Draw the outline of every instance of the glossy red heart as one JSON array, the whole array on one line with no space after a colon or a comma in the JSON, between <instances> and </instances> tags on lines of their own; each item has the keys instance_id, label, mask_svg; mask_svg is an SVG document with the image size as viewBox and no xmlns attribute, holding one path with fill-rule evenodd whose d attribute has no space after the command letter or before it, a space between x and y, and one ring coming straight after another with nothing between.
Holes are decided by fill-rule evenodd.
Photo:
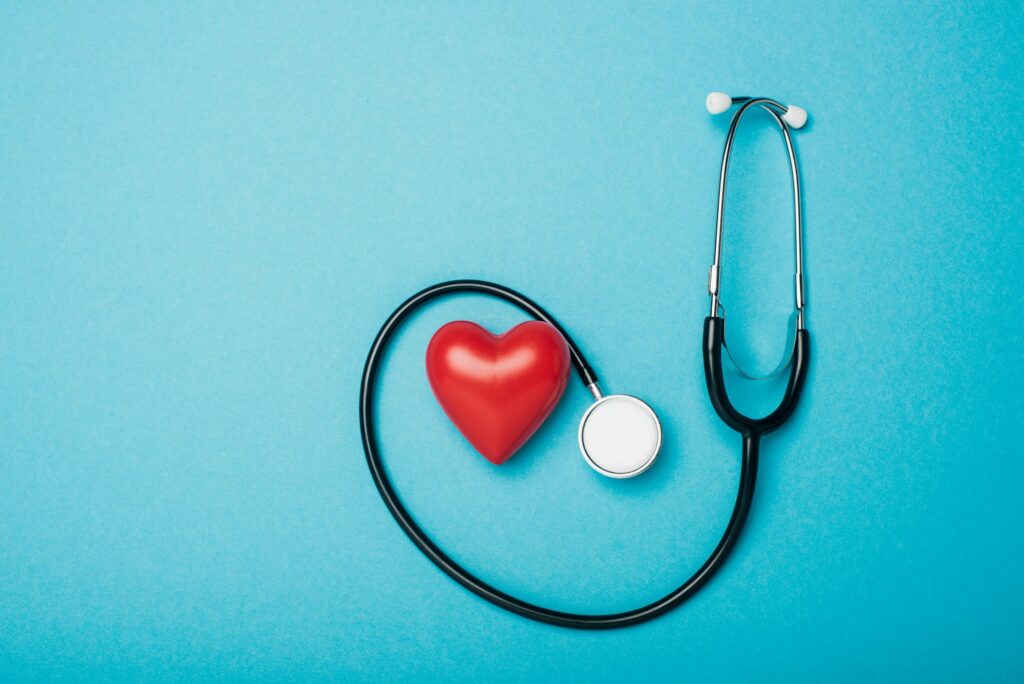
<instances>
[{"instance_id":1,"label":"glossy red heart","mask_svg":"<svg viewBox=\"0 0 1024 684\"><path fill-rule=\"evenodd\" d=\"M426 352L426 370L433 392L446 414L465 437L485 458L496 464L502 464L527 441L553 410L567 385L570 360L568 346L559 331L548 323L537 321L525 322L500 335L494 335L477 324L466 321L455 321L442 326L431 339Z\"/></svg>"}]
</instances>

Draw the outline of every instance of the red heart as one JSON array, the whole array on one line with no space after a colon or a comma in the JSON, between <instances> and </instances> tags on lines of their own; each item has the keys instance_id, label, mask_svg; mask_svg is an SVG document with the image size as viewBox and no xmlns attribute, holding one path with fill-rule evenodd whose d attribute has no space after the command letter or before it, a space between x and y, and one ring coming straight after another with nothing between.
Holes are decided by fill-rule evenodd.
<instances>
[{"instance_id":1,"label":"red heart","mask_svg":"<svg viewBox=\"0 0 1024 684\"><path fill-rule=\"evenodd\" d=\"M556 328L545 322L531 321L520 324L504 334L496 336L473 322L456 321L442 326L431 339L426 352L426 370L433 391L444 411L463 435L486 458L497 465L503 463L528 440L553 410L567 385L570 357L567 344Z\"/></svg>"}]
</instances>

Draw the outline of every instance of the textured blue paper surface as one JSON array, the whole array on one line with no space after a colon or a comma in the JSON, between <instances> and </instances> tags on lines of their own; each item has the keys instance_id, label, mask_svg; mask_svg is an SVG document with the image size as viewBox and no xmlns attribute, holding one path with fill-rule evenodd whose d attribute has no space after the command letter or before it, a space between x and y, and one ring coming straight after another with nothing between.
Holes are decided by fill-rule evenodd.
<instances>
[{"instance_id":1,"label":"textured blue paper surface","mask_svg":"<svg viewBox=\"0 0 1024 684\"><path fill-rule=\"evenodd\" d=\"M1024 675L1021 522L1022 186L1024 182L1021 4L757 3L654 7L584 4L178 5L3 6L0 19L0 670L5 680L221 679L387 681L712 681L1019 680ZM700 356L718 168L728 118L708 116L702 100L710 89L801 103L812 121L796 138L806 189L806 268L813 361L804 402L790 424L765 440L757 497L747 532L723 572L684 608L645 626L611 633L577 633L506 615L456 586L416 551L387 513L368 477L357 430L357 387L366 351L382 319L408 294L439 279L481 276L524 290L562 320L590 356L608 391L641 394L662 415L666 448L653 470L631 482L601 479L578 456L575 431L589 395L574 382L552 418L522 452L497 469L472 452L436 406L422 371L425 342L442 322L467 317L499 332L523 319L508 306L468 296L431 307L403 330L386 365L379 410L388 466L403 497L446 550L494 584L533 601L568 610L622 610L665 594L703 562L726 522L737 482L739 439L716 419L705 395ZM723 292L735 354L765 371L782 357L792 294L792 236L786 160L778 131L759 114L739 134L727 210ZM744 406L766 408L775 398L743 391Z\"/></svg>"}]
</instances>

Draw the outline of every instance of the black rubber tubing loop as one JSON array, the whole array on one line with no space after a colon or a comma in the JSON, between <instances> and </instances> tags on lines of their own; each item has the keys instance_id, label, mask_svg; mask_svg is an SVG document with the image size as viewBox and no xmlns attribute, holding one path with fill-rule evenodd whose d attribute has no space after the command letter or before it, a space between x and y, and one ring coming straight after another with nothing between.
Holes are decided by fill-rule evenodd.
<instances>
[{"instance_id":1,"label":"black rubber tubing loop","mask_svg":"<svg viewBox=\"0 0 1024 684\"><path fill-rule=\"evenodd\" d=\"M704 349L705 370L711 402L724 421L742 434L742 458L738 490L732 514L719 542L700 568L676 589L658 600L633 610L608 614L579 614L549 609L516 598L488 584L461 566L436 545L417 524L398 496L385 470L380 455L374 419L376 387L381 360L391 338L403 321L422 305L442 296L466 292L487 294L513 304L534 318L549 323L558 329L568 344L573 364L585 387L596 382L596 377L579 348L561 326L537 304L518 292L491 282L476 280L452 280L428 287L410 297L395 310L380 329L367 356L360 390L360 423L363 445L369 470L381 497L398 524L422 553L451 578L473 593L501 608L529 619L562 627L581 629L612 629L636 625L669 612L693 596L719 570L736 543L747 519L755 487L761 434L778 427L792 411L802 386L807 350L806 334L797 337L794 366L785 397L777 410L764 419L753 420L739 414L728 401L721 372L721 327L710 317L705 322Z\"/></svg>"},{"instance_id":2,"label":"black rubber tubing loop","mask_svg":"<svg viewBox=\"0 0 1024 684\"><path fill-rule=\"evenodd\" d=\"M728 426L742 434L764 435L777 429L791 416L796 406L804 385L810 350L809 335L806 329L796 330L789 379L783 397L776 409L766 416L758 419L750 418L735 409L728 397L724 380L722 361L722 349L725 337L725 320L720 317L706 317L704 329L704 354L705 376L711 402L718 415Z\"/></svg>"}]
</instances>

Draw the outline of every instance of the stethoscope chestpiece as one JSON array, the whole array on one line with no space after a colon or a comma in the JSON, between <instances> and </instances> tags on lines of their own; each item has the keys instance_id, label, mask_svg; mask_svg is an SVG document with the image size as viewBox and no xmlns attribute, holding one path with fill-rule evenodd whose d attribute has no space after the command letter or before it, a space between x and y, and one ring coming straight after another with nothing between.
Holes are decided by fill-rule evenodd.
<instances>
[{"instance_id":1,"label":"stethoscope chestpiece","mask_svg":"<svg viewBox=\"0 0 1024 684\"><path fill-rule=\"evenodd\" d=\"M650 406L638 398L628 395L613 395L603 396L592 386L596 400L587 410L581 419L578 437L580 449L587 463L598 472L606 476L620 479L633 477L644 472L653 464L662 444L662 432L660 422Z\"/></svg>"}]
</instances>

